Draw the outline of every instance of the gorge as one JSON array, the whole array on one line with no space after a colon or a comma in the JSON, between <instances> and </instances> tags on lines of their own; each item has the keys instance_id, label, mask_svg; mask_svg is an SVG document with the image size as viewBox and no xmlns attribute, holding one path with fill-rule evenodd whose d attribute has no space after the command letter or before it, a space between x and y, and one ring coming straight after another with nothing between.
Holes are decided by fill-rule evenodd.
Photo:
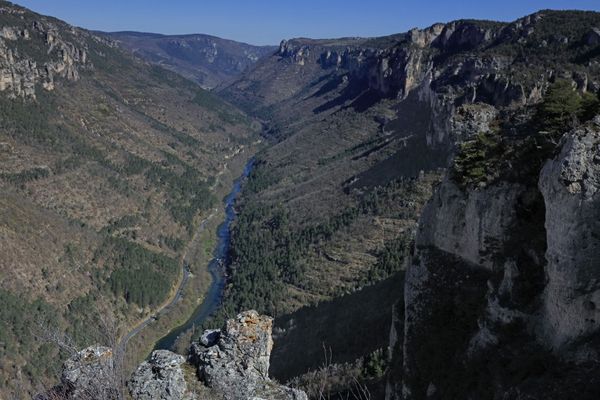
<instances>
[{"instance_id":1,"label":"gorge","mask_svg":"<svg viewBox=\"0 0 600 400\"><path fill-rule=\"evenodd\" d=\"M279 47L252 48L211 37L169 37L147 34L90 32L1 1L0 75L5 77L1 86L0 165L3 247L0 328L0 396L54 398L160 399L599 399L600 319L600 204L600 12L542 10L511 22L459 20L383 37L283 40ZM156 309L174 292L180 261L189 261L190 277L178 306L155 315ZM156 317L123 355L113 343L139 321ZM250 158L240 179L218 179L232 161L241 166ZM200 226L207 236L191 257L183 257ZM224 224L209 217L226 192ZM59 385L55 368L64 363ZM227 58L211 64L215 52Z\"/></svg>"},{"instance_id":2,"label":"gorge","mask_svg":"<svg viewBox=\"0 0 600 400\"><path fill-rule=\"evenodd\" d=\"M153 350L172 350L177 340L183 332L202 326L206 319L217 310L222 300L225 283L224 269L228 262L230 242L230 228L235 216L235 202L241 190L241 186L244 180L248 177L252 170L254 161L250 160L245 166L242 175L235 180L231 192L224 198L225 214L225 219L219 226L217 233L218 241L213 253L213 258L210 262L208 267L212 278L212 282L210 288L204 297L201 303L194 311L191 317L183 324L170 332L156 343Z\"/></svg>"}]
</instances>

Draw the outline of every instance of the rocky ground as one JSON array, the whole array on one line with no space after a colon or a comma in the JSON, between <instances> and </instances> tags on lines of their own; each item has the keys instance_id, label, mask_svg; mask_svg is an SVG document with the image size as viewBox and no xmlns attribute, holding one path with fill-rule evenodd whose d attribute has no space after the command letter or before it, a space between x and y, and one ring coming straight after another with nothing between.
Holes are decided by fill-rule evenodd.
<instances>
[{"instance_id":1,"label":"rocky ground","mask_svg":"<svg viewBox=\"0 0 600 400\"><path fill-rule=\"evenodd\" d=\"M268 375L269 361L272 348L272 319L249 310L228 321L222 329L206 331L199 342L192 345L188 359L180 355L164 350L154 351L149 359L140 365L125 385L134 400L174 400L213 399L240 400L244 399L285 400L307 400L304 392L281 385L271 380ZM91 400L122 399L122 381L115 377L118 370L110 348L95 346L81 351L68 360L64 365L60 384L48 393L37 396L37 400L56 399Z\"/></svg>"}]
</instances>

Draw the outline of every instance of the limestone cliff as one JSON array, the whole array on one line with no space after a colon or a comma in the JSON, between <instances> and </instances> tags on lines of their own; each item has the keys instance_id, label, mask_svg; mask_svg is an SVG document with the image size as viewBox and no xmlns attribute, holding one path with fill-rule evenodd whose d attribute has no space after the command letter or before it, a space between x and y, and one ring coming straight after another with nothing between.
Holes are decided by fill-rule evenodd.
<instances>
[{"instance_id":1,"label":"limestone cliff","mask_svg":"<svg viewBox=\"0 0 600 400\"><path fill-rule=\"evenodd\" d=\"M406 276L402 385L395 378L388 388L388 398L420 399L431 398L493 398L516 399L532 398L561 399L576 392L582 400L599 396L600 384L594 371L599 367L600 315L596 305L600 295L600 251L600 211L599 196L600 125L598 117L594 122L566 134L561 141L559 154L544 165L535 185L519 182L502 181L476 188L459 187L450 176L440 185L421 216L414 258Z\"/></svg>"},{"instance_id":2,"label":"limestone cliff","mask_svg":"<svg viewBox=\"0 0 600 400\"><path fill-rule=\"evenodd\" d=\"M35 98L37 90L43 89L49 91L53 90L58 79L73 81L79 80L81 70L93 68L89 58L89 47L93 42L102 43L107 41L73 27L66 37L61 31L62 26L52 19L44 17L33 19L27 10L12 6L0 8L0 20L3 26L0 32L0 92L7 92L9 98Z\"/></svg>"}]
</instances>

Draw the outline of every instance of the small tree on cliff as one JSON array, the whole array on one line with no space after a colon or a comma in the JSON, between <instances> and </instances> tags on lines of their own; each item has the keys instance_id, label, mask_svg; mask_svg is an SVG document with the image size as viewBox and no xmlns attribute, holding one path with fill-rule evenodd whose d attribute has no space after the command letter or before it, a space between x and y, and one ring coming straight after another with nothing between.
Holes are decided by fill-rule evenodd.
<instances>
[{"instance_id":1,"label":"small tree on cliff","mask_svg":"<svg viewBox=\"0 0 600 400\"><path fill-rule=\"evenodd\" d=\"M574 89L570 81L564 80L558 80L548 88L544 97L543 102L539 105L537 115L537 120L541 130L549 133L553 139L577 125L578 119L582 112L582 101L581 97Z\"/></svg>"}]
</instances>

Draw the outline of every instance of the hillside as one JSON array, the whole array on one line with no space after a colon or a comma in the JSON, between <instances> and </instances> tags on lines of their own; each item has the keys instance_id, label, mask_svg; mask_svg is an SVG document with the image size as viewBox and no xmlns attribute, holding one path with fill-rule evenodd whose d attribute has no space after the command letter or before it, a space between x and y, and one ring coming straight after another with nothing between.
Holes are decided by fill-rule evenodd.
<instances>
[{"instance_id":1,"label":"hillside","mask_svg":"<svg viewBox=\"0 0 600 400\"><path fill-rule=\"evenodd\" d=\"M51 382L64 354L44 339L60 337L65 330L73 340L68 346L78 347L96 342L108 343L166 299L180 274L179 258L197 224L217 202L214 194L228 159L255 140L250 119L242 112L172 72L141 62L118 48L113 41L49 17L42 16L3 0L0 4L0 198L0 300L0 397L9 399L9 392L30 393Z\"/></svg>"},{"instance_id":2,"label":"hillside","mask_svg":"<svg viewBox=\"0 0 600 400\"><path fill-rule=\"evenodd\" d=\"M102 33L120 44L120 46L146 61L170 70L198 83L205 89L211 89L230 82L247 70L251 69L260 59L271 54L276 50L276 46L255 46L207 35L198 34L182 35L165 35L135 32Z\"/></svg>"},{"instance_id":3,"label":"hillside","mask_svg":"<svg viewBox=\"0 0 600 400\"><path fill-rule=\"evenodd\" d=\"M279 51L220 92L223 97L269 122L273 145L258 155L258 165L245 190L232 242L232 278L222 314L228 315L249 307L274 315L283 315L308 304L319 303L378 281L409 265L411 244L421 209L462 143L478 135L500 130L504 135L516 135L513 146L526 155L531 143L522 138L537 135L536 126L531 126L537 108L551 83L566 80L579 93L593 102L600 87L600 76L597 27L600 23L600 13L575 11L542 11L510 23L461 20L384 38L325 40L294 39L282 42ZM505 177L508 181L533 179L541 162L534 153L527 168L505 165L496 171L514 171L515 176ZM480 179L491 171L481 165L476 169L458 172L473 175L465 179ZM322 343L313 342L304 352L322 358ZM367 356L366 352L357 351L357 356Z\"/></svg>"}]
</instances>

